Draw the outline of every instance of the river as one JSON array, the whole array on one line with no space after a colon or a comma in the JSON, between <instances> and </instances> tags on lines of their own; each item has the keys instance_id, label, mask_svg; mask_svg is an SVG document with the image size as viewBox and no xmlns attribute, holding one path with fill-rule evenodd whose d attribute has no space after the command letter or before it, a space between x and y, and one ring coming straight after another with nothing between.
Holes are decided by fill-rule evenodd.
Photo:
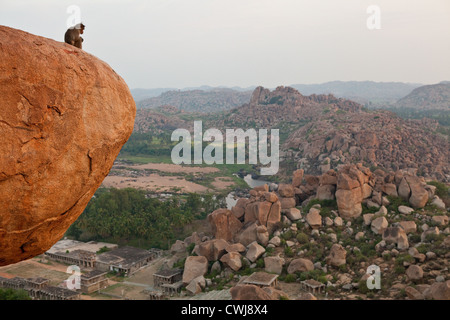
<instances>
[{"instance_id":1,"label":"river","mask_svg":"<svg viewBox=\"0 0 450 320\"><path fill-rule=\"evenodd\" d=\"M250 188L252 188L266 184L270 184L270 182L269 181L261 180L257 180L252 178L251 174L248 174L243 178L249 187ZM234 192L231 192L227 195L226 200L227 208L230 209L235 205L238 199L235 199L235 197Z\"/></svg>"}]
</instances>

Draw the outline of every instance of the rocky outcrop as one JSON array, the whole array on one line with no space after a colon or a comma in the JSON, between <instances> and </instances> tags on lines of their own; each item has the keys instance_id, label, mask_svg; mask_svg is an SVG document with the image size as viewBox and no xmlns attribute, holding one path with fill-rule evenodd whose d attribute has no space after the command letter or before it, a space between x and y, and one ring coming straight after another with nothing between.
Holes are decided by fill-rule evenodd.
<instances>
[{"instance_id":1,"label":"rocky outcrop","mask_svg":"<svg viewBox=\"0 0 450 320\"><path fill-rule=\"evenodd\" d=\"M238 285L233 287L230 291L232 299L233 300L272 300L271 296L261 288L257 286L253 285Z\"/></svg>"},{"instance_id":2,"label":"rocky outcrop","mask_svg":"<svg viewBox=\"0 0 450 320\"><path fill-rule=\"evenodd\" d=\"M362 212L362 208L361 203L363 199L363 190L368 183L371 177L371 171L361 166L357 167L356 165L343 166L338 172L337 177L337 184L336 199L339 211L339 215L344 218L354 218L359 216Z\"/></svg>"},{"instance_id":3,"label":"rocky outcrop","mask_svg":"<svg viewBox=\"0 0 450 320\"><path fill-rule=\"evenodd\" d=\"M204 276L208 270L208 261L206 257L202 256L190 256L186 258L182 279L183 284L187 285L194 279L201 276Z\"/></svg>"},{"instance_id":4,"label":"rocky outcrop","mask_svg":"<svg viewBox=\"0 0 450 320\"><path fill-rule=\"evenodd\" d=\"M127 140L133 129L136 107L126 83L109 65L90 54L72 46L0 25L0 59L1 63L0 96L0 134L2 141L0 147L0 265L6 265L36 256L44 252L60 239L68 228L80 215L111 168L121 148Z\"/></svg>"},{"instance_id":5,"label":"rocky outcrop","mask_svg":"<svg viewBox=\"0 0 450 320\"><path fill-rule=\"evenodd\" d=\"M338 266L346 264L346 256L347 252L346 251L341 245L337 244L333 244L331 248L329 256L327 258L327 263L332 266L338 267Z\"/></svg>"},{"instance_id":6,"label":"rocky outcrop","mask_svg":"<svg viewBox=\"0 0 450 320\"><path fill-rule=\"evenodd\" d=\"M237 233L242 227L242 224L230 210L226 209L218 209L208 215L207 219L211 226L216 239L223 239L229 241L233 240Z\"/></svg>"},{"instance_id":7,"label":"rocky outcrop","mask_svg":"<svg viewBox=\"0 0 450 320\"><path fill-rule=\"evenodd\" d=\"M292 260L288 267L287 271L290 275L297 272L301 272L310 271L314 270L314 266L311 260L302 258L298 258L300 259L296 259Z\"/></svg>"}]
</instances>

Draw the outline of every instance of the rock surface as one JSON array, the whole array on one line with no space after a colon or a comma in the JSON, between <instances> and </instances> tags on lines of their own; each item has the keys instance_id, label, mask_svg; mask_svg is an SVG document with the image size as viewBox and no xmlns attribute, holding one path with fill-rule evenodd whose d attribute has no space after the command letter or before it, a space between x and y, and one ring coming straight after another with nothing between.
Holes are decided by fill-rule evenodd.
<instances>
[{"instance_id":1,"label":"rock surface","mask_svg":"<svg viewBox=\"0 0 450 320\"><path fill-rule=\"evenodd\" d=\"M262 289L257 286L253 285L238 285L234 287L230 290L230 291L232 298L232 300L271 300L271 296L266 292Z\"/></svg>"},{"instance_id":2,"label":"rock surface","mask_svg":"<svg viewBox=\"0 0 450 320\"><path fill-rule=\"evenodd\" d=\"M125 82L109 65L90 54L67 44L6 27L0 25L0 74L0 134L2 141L0 147L0 265L6 265L33 257L46 251L61 238L70 225L78 218L101 183L110 170L121 148L129 137L133 129L136 110L135 103Z\"/></svg>"}]
</instances>

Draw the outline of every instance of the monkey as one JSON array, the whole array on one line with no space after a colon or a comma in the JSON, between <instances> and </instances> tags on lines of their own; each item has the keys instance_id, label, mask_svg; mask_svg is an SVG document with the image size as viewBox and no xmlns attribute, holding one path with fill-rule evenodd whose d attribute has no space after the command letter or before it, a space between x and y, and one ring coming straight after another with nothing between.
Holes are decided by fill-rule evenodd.
<instances>
[{"instance_id":1,"label":"monkey","mask_svg":"<svg viewBox=\"0 0 450 320\"><path fill-rule=\"evenodd\" d=\"M85 40L79 35L83 34L85 27L85 25L81 23L78 24L68 29L65 34L64 38L65 42L76 47L80 49L82 49L82 42Z\"/></svg>"}]
</instances>

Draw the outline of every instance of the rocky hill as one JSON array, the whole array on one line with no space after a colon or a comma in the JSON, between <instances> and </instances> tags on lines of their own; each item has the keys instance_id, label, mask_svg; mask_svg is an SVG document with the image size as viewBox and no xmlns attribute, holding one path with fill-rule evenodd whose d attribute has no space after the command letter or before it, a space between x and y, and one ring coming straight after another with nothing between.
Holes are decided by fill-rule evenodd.
<instances>
[{"instance_id":1,"label":"rocky hill","mask_svg":"<svg viewBox=\"0 0 450 320\"><path fill-rule=\"evenodd\" d=\"M444 181L450 181L449 148L449 142L435 133L438 126L437 121L427 119L419 120L405 120L388 111L336 114L330 117L323 117L304 126L291 134L285 143L283 147L295 160L299 167L304 168L310 172L319 172L334 168L340 163L349 163L362 162L372 167L380 167L386 169L398 169L415 168L421 176L431 177Z\"/></svg>"},{"instance_id":2,"label":"rocky hill","mask_svg":"<svg viewBox=\"0 0 450 320\"><path fill-rule=\"evenodd\" d=\"M171 247L171 255L166 259L165 267L181 266L183 270L182 281L188 295L195 295L203 291L229 290L233 299L279 300L286 299L314 300L319 299L373 299L450 300L450 282L448 273L450 241L449 215L445 204L437 194L439 188L428 184L421 178L408 171L374 171L359 165L341 165L337 171L331 170L322 175L305 175L303 170L297 170L292 177L292 183L278 185L270 192L267 185L251 189L249 198L241 198L231 210L219 209L209 214L207 218L211 231L201 234L195 232L183 241L178 241ZM442 196L449 197L447 189ZM278 282L272 283L274 277L278 277Z\"/></svg>"},{"instance_id":3,"label":"rocky hill","mask_svg":"<svg viewBox=\"0 0 450 320\"><path fill-rule=\"evenodd\" d=\"M138 108L156 108L165 105L170 105L184 111L195 112L202 112L206 113L232 109L237 106L241 106L249 101L251 96L251 91L242 92L230 89L222 89L219 88L206 91L202 90L170 91L162 93L160 96L142 100L137 103Z\"/></svg>"},{"instance_id":4,"label":"rocky hill","mask_svg":"<svg viewBox=\"0 0 450 320\"><path fill-rule=\"evenodd\" d=\"M422 86L413 90L411 93L399 100L397 102L393 107L400 108L409 108L421 110L443 110L450 111L450 83L446 82L432 85Z\"/></svg>"},{"instance_id":5,"label":"rocky hill","mask_svg":"<svg viewBox=\"0 0 450 320\"><path fill-rule=\"evenodd\" d=\"M295 89L288 87L279 87L274 90L258 87L254 91L248 103L223 113L202 114L177 111L172 107L171 112L161 109L156 111L144 110L138 111L135 130L143 131L182 128L192 129L194 120L202 120L204 128L241 128L246 130L250 128L280 129L281 150L280 178L287 178L292 170L302 168L309 173L317 174L336 168L338 164L361 162L370 167L380 167L388 170L414 168L419 175L443 181L450 181L450 141L440 134L440 128L437 121L428 119L403 119L390 111L382 110L368 110L356 102L331 95L303 95Z\"/></svg>"},{"instance_id":6,"label":"rocky hill","mask_svg":"<svg viewBox=\"0 0 450 320\"><path fill-rule=\"evenodd\" d=\"M247 128L279 128L282 141L281 153L284 160L294 164L295 168L302 168L311 173L317 174L335 168L338 164L361 162L370 167L381 167L387 169L399 169L414 168L422 175L444 181L450 181L450 146L449 141L437 133L438 125L437 121L427 119L415 120L405 120L391 112L381 110L371 111L365 109L358 103L331 95L318 95L304 96L295 89L287 87L280 87L272 91L259 87L254 92L249 103L225 113L224 117L209 121L210 126L220 128L226 127ZM293 168L283 167L289 171Z\"/></svg>"},{"instance_id":7,"label":"rocky hill","mask_svg":"<svg viewBox=\"0 0 450 320\"><path fill-rule=\"evenodd\" d=\"M178 128L189 128L193 127L193 122L188 122L181 117L186 113L171 106L163 106L156 109L138 109L136 115L134 130L135 132L144 133L150 132L156 134L163 132L169 132L169 133Z\"/></svg>"}]
</instances>

